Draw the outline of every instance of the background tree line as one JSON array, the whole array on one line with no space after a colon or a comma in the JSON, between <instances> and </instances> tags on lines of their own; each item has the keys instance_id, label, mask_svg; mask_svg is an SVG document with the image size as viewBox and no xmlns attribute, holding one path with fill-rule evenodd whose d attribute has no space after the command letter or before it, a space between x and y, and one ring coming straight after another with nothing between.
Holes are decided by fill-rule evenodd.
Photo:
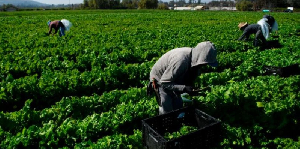
<instances>
[{"instance_id":1,"label":"background tree line","mask_svg":"<svg viewBox=\"0 0 300 149\"><path fill-rule=\"evenodd\" d=\"M170 0L167 5L161 1L155 0L101 0L83 0L83 8L88 9L116 9L120 8L135 9L168 9L168 5L173 7L175 2L176 3L178 8L178 6L183 6L192 4L201 5L205 5L209 7L235 7L240 11L255 11L263 9L281 8L292 7L299 8L300 6L300 0L214 0L206 4L201 3L201 0ZM173 2L173 5L169 4Z\"/></svg>"},{"instance_id":2,"label":"background tree line","mask_svg":"<svg viewBox=\"0 0 300 149\"><path fill-rule=\"evenodd\" d=\"M0 6L0 11L6 11L7 8L14 8L18 10L19 9L15 6L11 4L4 4Z\"/></svg>"},{"instance_id":3,"label":"background tree line","mask_svg":"<svg viewBox=\"0 0 300 149\"><path fill-rule=\"evenodd\" d=\"M132 9L136 8L145 9L154 9L158 8L158 0L122 0L122 2L119 1L121 0L83 0L83 6L84 8L97 9L110 9L127 8Z\"/></svg>"},{"instance_id":4,"label":"background tree line","mask_svg":"<svg viewBox=\"0 0 300 149\"><path fill-rule=\"evenodd\" d=\"M242 11L248 11L253 10L255 11L263 9L283 8L292 7L299 8L300 6L300 0L236 0L236 6L237 10Z\"/></svg>"},{"instance_id":5,"label":"background tree line","mask_svg":"<svg viewBox=\"0 0 300 149\"><path fill-rule=\"evenodd\" d=\"M120 4L120 0L84 0L83 2L83 6L84 8L99 9L112 9L117 8L121 6Z\"/></svg>"}]
</instances>

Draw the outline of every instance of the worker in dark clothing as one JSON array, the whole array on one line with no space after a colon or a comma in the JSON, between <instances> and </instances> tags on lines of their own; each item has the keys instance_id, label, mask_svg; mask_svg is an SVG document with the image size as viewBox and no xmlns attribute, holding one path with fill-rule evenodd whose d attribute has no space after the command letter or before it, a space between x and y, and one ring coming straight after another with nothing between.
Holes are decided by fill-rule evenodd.
<instances>
[{"instance_id":1,"label":"worker in dark clothing","mask_svg":"<svg viewBox=\"0 0 300 149\"><path fill-rule=\"evenodd\" d=\"M61 21L60 20L57 20L53 21L48 21L49 30L48 34L50 35L52 31L53 28L55 30L55 34L54 32L55 35L58 31L59 30L60 30L59 35L60 36L64 36L65 34L65 27Z\"/></svg>"},{"instance_id":2,"label":"worker in dark clothing","mask_svg":"<svg viewBox=\"0 0 300 149\"><path fill-rule=\"evenodd\" d=\"M240 36L238 40L248 40L251 34L255 34L255 38L253 42L254 47L255 46L259 46L259 41L263 42L262 43L262 45L265 45L266 44L266 40L263 34L261 29L261 25L257 24L250 24L249 26L247 22L241 22L238 26L240 30L244 31L243 32L242 36Z\"/></svg>"},{"instance_id":3,"label":"worker in dark clothing","mask_svg":"<svg viewBox=\"0 0 300 149\"><path fill-rule=\"evenodd\" d=\"M187 93L191 95L200 91L192 87L193 83L200 74L200 67L207 65L215 67L218 65L217 58L217 51L213 43L207 41L199 43L195 48L187 47L177 48L167 52L155 63L151 70L150 75L150 80L148 88L153 88L156 94L156 98L159 106L159 114L164 114L183 107L183 100L181 96L182 93Z\"/></svg>"}]
</instances>

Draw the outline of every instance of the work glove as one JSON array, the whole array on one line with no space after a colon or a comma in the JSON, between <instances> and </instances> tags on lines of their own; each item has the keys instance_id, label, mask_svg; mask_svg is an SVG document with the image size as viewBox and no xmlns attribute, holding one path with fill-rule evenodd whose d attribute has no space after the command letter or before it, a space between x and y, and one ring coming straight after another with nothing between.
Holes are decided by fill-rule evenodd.
<instances>
[{"instance_id":1,"label":"work glove","mask_svg":"<svg viewBox=\"0 0 300 149\"><path fill-rule=\"evenodd\" d=\"M194 87L190 86L186 86L183 91L184 92L188 93L190 96L199 96L205 94L206 91L210 91L211 90L211 86L208 86L201 88Z\"/></svg>"},{"instance_id":2,"label":"work glove","mask_svg":"<svg viewBox=\"0 0 300 149\"><path fill-rule=\"evenodd\" d=\"M191 96L195 96L198 95L199 91L200 90L191 86L185 86L184 90L182 91L187 93Z\"/></svg>"},{"instance_id":3,"label":"work glove","mask_svg":"<svg viewBox=\"0 0 300 149\"><path fill-rule=\"evenodd\" d=\"M193 91L194 89L194 87L190 86L185 86L183 91L189 93Z\"/></svg>"}]
</instances>

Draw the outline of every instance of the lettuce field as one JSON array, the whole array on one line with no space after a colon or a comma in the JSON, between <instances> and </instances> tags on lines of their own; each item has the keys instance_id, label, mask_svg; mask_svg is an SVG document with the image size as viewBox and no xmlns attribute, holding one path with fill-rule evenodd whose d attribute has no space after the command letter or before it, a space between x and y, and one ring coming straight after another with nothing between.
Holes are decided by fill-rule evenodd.
<instances>
[{"instance_id":1,"label":"lettuce field","mask_svg":"<svg viewBox=\"0 0 300 149\"><path fill-rule=\"evenodd\" d=\"M260 12L182 11L134 10L101 10L95 11L89 10L83 11L41 11L19 12L0 12L0 123L0 148L92 148L115 149L119 148L138 149L143 148L141 120L158 115L158 107L154 96L149 98L146 94L146 86L151 68L159 57L169 50L178 47L194 47L200 42L209 40L213 42L218 50L219 68L206 67L202 69L202 73L196 80L195 84L201 87L211 86L211 90L192 98L197 104L197 108L222 121L222 134L220 142L216 142L216 148L300 148L300 75L294 75L283 77L276 75L265 75L264 66L274 66L283 67L300 63L300 13L271 13L279 23L278 38L274 38L274 32L268 41L278 40L280 44L264 49L252 45L253 34L250 41L236 41L242 33L237 26L239 22L256 23L265 14ZM69 19L74 25L63 37L46 35L48 31L47 20Z\"/></svg>"}]
</instances>

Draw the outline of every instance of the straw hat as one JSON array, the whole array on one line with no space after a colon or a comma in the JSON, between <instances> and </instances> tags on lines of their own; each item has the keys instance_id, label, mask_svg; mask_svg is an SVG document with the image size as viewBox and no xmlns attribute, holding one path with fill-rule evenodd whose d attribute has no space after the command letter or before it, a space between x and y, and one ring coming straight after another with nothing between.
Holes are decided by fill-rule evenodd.
<instances>
[{"instance_id":1,"label":"straw hat","mask_svg":"<svg viewBox=\"0 0 300 149\"><path fill-rule=\"evenodd\" d=\"M248 24L247 22L240 22L238 26L239 28L240 29Z\"/></svg>"}]
</instances>

